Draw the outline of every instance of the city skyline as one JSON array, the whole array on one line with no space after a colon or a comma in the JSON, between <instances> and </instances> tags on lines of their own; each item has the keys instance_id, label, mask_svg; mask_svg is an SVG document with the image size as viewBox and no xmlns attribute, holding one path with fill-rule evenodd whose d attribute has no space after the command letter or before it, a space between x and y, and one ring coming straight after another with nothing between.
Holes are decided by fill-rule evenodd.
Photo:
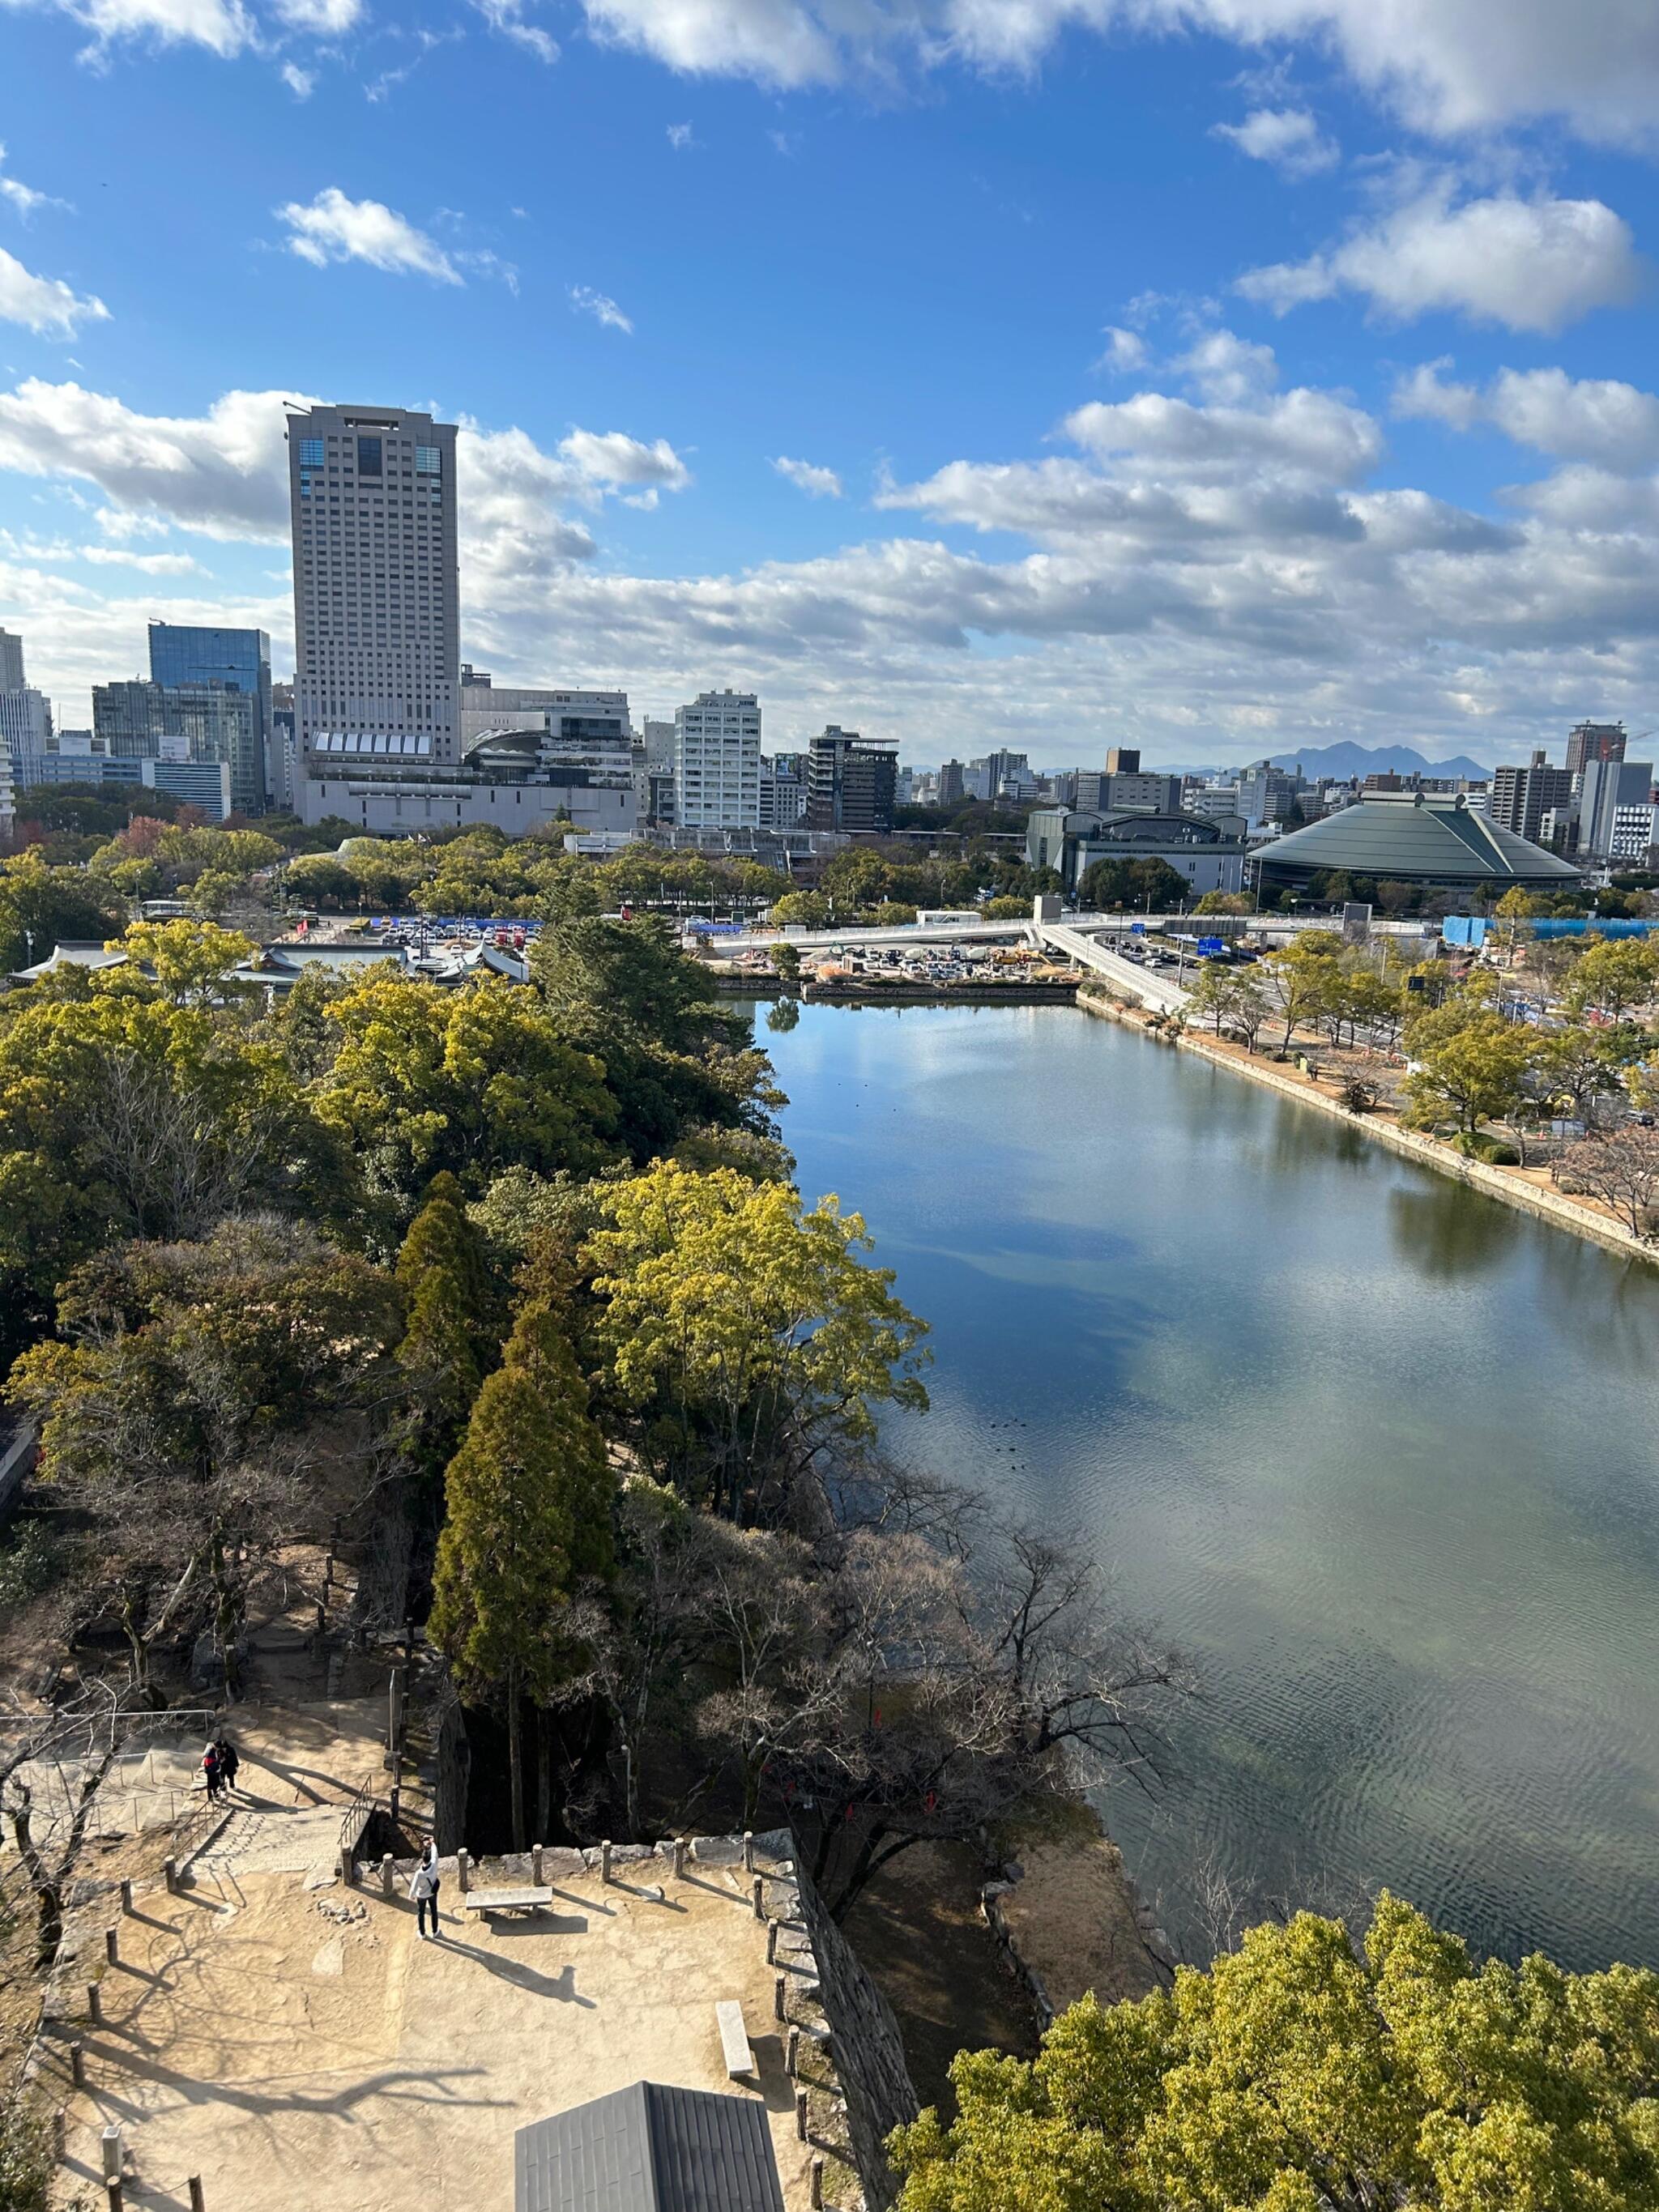
<instances>
[{"instance_id":1,"label":"city skyline","mask_svg":"<svg viewBox=\"0 0 1659 2212\"><path fill-rule=\"evenodd\" d=\"M0 623L28 639L32 676L71 727L88 720L90 686L138 674L148 622L268 630L278 676L294 665L285 410L310 401L423 410L459 423L459 654L519 683L622 689L653 716L713 688L759 692L775 745L799 747L829 722L892 738L918 764L1006 745L1056 769L1136 744L1155 765L1232 764L1343 741L1514 761L1587 716L1650 726L1659 668L1648 611L1659 551L1659 399L1650 387L1659 32L1600 3L1565 24L1529 4L1500 56L1457 9L1375 21L1340 0L1266 11L1267 45L1233 39L1219 0L1124 28L1104 5L872 7L856 42L810 4L477 8L418 22L349 0L314 6L146 0L118 11L42 3L0 18L0 46L32 100L0 114Z\"/></svg>"}]
</instances>

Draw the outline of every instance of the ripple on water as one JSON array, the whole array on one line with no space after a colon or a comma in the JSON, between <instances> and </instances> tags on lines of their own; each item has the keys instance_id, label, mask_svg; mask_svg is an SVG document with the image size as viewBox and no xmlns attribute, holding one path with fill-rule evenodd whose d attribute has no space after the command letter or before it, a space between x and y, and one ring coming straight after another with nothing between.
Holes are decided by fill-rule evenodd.
<instances>
[{"instance_id":1,"label":"ripple on water","mask_svg":"<svg viewBox=\"0 0 1659 2212\"><path fill-rule=\"evenodd\" d=\"M1195 1861L1210 1850L1243 1880L1343 1899L1387 1883L1490 1950L1548 1949L1569 1966L1659 1959L1659 1279L1468 1191L1217 1070L1061 1008L865 1011L807 1006L796 1030L766 1037L791 1102L783 1125L807 1193L834 1189L862 1212L904 1298L933 1323L934 1414L891 1428L901 1448L1061 1525L1073 1525L1115 1573L1125 1609L1157 1619L1198 1665L1205 1695L1172 1729L1174 1776L1159 1804L1116 1790L1108 1814L1141 1881L1177 1922Z\"/></svg>"}]
</instances>

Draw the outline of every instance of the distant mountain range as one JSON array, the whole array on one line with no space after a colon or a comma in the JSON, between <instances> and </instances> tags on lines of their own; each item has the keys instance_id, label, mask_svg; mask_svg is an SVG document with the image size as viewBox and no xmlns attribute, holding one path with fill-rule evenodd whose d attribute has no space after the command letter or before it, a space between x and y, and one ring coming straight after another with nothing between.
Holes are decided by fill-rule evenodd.
<instances>
[{"instance_id":1,"label":"distant mountain range","mask_svg":"<svg viewBox=\"0 0 1659 2212\"><path fill-rule=\"evenodd\" d=\"M1328 776L1340 780L1383 773L1419 774L1439 779L1467 778L1490 781L1492 771L1488 767L1463 755L1431 761L1407 746L1365 747L1346 740L1326 746L1279 752L1270 757L1276 766L1300 769L1311 781Z\"/></svg>"}]
</instances>

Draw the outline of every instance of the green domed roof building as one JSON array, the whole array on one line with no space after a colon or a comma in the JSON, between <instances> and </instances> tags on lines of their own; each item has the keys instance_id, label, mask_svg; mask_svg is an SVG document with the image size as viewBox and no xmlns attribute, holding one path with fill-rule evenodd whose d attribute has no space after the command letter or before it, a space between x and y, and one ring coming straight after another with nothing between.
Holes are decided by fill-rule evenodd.
<instances>
[{"instance_id":1,"label":"green domed roof building","mask_svg":"<svg viewBox=\"0 0 1659 2212\"><path fill-rule=\"evenodd\" d=\"M1368 794L1354 805L1260 848L1255 861L1262 889L1300 888L1314 877L1335 872L1450 890L1486 890L1497 897L1513 886L1544 893L1570 891L1583 882L1583 872L1555 854L1493 823L1486 815L1470 809L1464 796L1443 797L1410 792Z\"/></svg>"}]
</instances>

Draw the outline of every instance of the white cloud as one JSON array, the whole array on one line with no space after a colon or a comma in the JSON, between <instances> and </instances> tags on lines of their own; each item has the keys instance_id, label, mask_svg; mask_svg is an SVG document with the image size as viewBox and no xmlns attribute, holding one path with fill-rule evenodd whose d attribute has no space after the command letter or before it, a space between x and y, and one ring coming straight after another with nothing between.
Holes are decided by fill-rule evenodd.
<instances>
[{"instance_id":1,"label":"white cloud","mask_svg":"<svg viewBox=\"0 0 1659 2212\"><path fill-rule=\"evenodd\" d=\"M462 423L458 471L467 652L501 672L535 676L562 665L660 701L721 682L763 690L774 729L801 733L879 701L882 728L926 760L971 711L1057 764L1096 754L1109 731L1159 759L1236 759L1340 736L1513 757L1516 746L1554 740L1582 714L1636 716L1659 690L1652 577L1659 568L1659 482L1572 460L1494 519L1408 485L1379 486L1380 427L1340 392L1271 388L1271 364L1197 341L1182 376L1254 388L1243 400L1154 392L1080 408L1060 428L1071 446L997 458L935 456L918 482L885 484L878 504L899 537L848 544L817 558L672 578L629 574L595 556L611 502L669 495L690 482L684 458L665 441L577 428L544 447L523 430ZM78 386L35 384L0 395L0 464L58 487L67 476L109 503L98 520L111 549L179 558L148 534L166 526L283 542L287 514L281 394L232 394L195 418L149 418ZM28 634L35 675L55 692L141 665L144 616L258 623L286 661L289 615L283 598L197 586L118 563L82 563L43 522L38 543L0 540L0 618ZM1636 421L1627 398L1515 373L1470 389L1550 450Z\"/></svg>"},{"instance_id":2,"label":"white cloud","mask_svg":"<svg viewBox=\"0 0 1659 2212\"><path fill-rule=\"evenodd\" d=\"M15 177L0 174L0 198L7 201L25 221L40 207L49 205L63 208L70 204L28 185ZM0 144L0 167L3 167L6 156L4 146Z\"/></svg>"},{"instance_id":3,"label":"white cloud","mask_svg":"<svg viewBox=\"0 0 1659 2212\"><path fill-rule=\"evenodd\" d=\"M556 41L543 27L524 20L524 0L473 0L473 5L493 29L547 65L556 64L562 52Z\"/></svg>"},{"instance_id":4,"label":"white cloud","mask_svg":"<svg viewBox=\"0 0 1659 2212\"><path fill-rule=\"evenodd\" d=\"M1066 416L1064 429L1075 442L1104 461L1124 458L1175 474L1228 472L1267 467L1334 483L1355 481L1376 463L1381 453L1381 434L1369 415L1331 394L1300 386L1260 405L1200 405L1162 393L1145 392L1122 403L1090 402Z\"/></svg>"},{"instance_id":5,"label":"white cloud","mask_svg":"<svg viewBox=\"0 0 1659 2212\"><path fill-rule=\"evenodd\" d=\"M222 396L205 416L183 418L147 416L73 382L55 385L31 378L0 397L0 467L37 477L57 477L94 483L115 507L98 519L106 535L145 534L146 523L158 516L215 537L283 541L288 531L287 470L283 393L234 392Z\"/></svg>"},{"instance_id":6,"label":"white cloud","mask_svg":"<svg viewBox=\"0 0 1659 2212\"><path fill-rule=\"evenodd\" d=\"M1108 342L1105 349L1095 365L1098 368L1121 374L1132 374L1145 367L1148 359L1148 349L1143 337L1133 330L1108 325L1103 332Z\"/></svg>"},{"instance_id":7,"label":"white cloud","mask_svg":"<svg viewBox=\"0 0 1659 2212\"><path fill-rule=\"evenodd\" d=\"M839 498L842 496L843 487L839 475L830 468L787 457L776 457L770 463L774 470L810 496Z\"/></svg>"},{"instance_id":8,"label":"white cloud","mask_svg":"<svg viewBox=\"0 0 1659 2212\"><path fill-rule=\"evenodd\" d=\"M363 0L274 0L275 12L281 21L292 29L323 39L338 38L354 28L363 15Z\"/></svg>"},{"instance_id":9,"label":"white cloud","mask_svg":"<svg viewBox=\"0 0 1659 2212\"><path fill-rule=\"evenodd\" d=\"M692 125L689 121L671 124L666 126L666 136L671 147L677 151L687 150L696 144Z\"/></svg>"},{"instance_id":10,"label":"white cloud","mask_svg":"<svg viewBox=\"0 0 1659 2212\"><path fill-rule=\"evenodd\" d=\"M1439 373L1450 364L1443 361L1420 367L1397 385L1392 407L1397 416L1437 419L1462 431L1483 422L1498 428L1516 443L1565 459L1626 471L1659 464L1659 396L1613 380L1573 380L1559 367L1527 371L1501 370L1484 392L1473 386L1446 381Z\"/></svg>"},{"instance_id":11,"label":"white cloud","mask_svg":"<svg viewBox=\"0 0 1659 2212\"><path fill-rule=\"evenodd\" d=\"M42 0L71 19L91 35L91 53L124 41L150 41L162 45L185 44L200 46L227 59L258 43L256 21L239 0ZM11 0L11 4L24 4L24 0Z\"/></svg>"},{"instance_id":12,"label":"white cloud","mask_svg":"<svg viewBox=\"0 0 1659 2212\"><path fill-rule=\"evenodd\" d=\"M1449 381L1440 373L1452 367L1451 356L1443 356L1437 361L1419 366L1397 381L1392 401L1392 413L1403 419L1437 420L1453 428L1465 431L1480 418L1483 405L1479 391L1473 386Z\"/></svg>"},{"instance_id":13,"label":"white cloud","mask_svg":"<svg viewBox=\"0 0 1659 2212\"><path fill-rule=\"evenodd\" d=\"M1183 37L1198 29L1253 53L1300 46L1322 57L1334 52L1352 80L1419 131L1448 136L1492 130L1530 118L1559 118L1589 138L1650 142L1659 117L1659 29L1647 0L1507 0L1498 18L1490 0L581 0L588 28L597 37L645 52L681 72L744 76L776 88L875 79L957 65L988 73L1030 74L1066 33ZM227 58L260 44L260 24L244 0L33 0L69 15L100 47L127 40L195 44ZM557 44L511 0L474 0L496 29L547 62L556 58ZM307 13L357 7L360 0L296 0Z\"/></svg>"},{"instance_id":14,"label":"white cloud","mask_svg":"<svg viewBox=\"0 0 1659 2212\"><path fill-rule=\"evenodd\" d=\"M300 100L307 100L314 88L316 79L315 72L305 70L290 61L283 64L280 72L283 81Z\"/></svg>"},{"instance_id":15,"label":"white cloud","mask_svg":"<svg viewBox=\"0 0 1659 2212\"><path fill-rule=\"evenodd\" d=\"M19 324L42 336L72 337L82 323L108 319L108 310L97 297L78 295L63 281L36 276L3 248L0 248L0 319Z\"/></svg>"},{"instance_id":16,"label":"white cloud","mask_svg":"<svg viewBox=\"0 0 1659 2212\"><path fill-rule=\"evenodd\" d=\"M587 286L574 285L569 288L569 297L574 312L590 315L602 325L632 334L634 324L613 300Z\"/></svg>"},{"instance_id":17,"label":"white cloud","mask_svg":"<svg viewBox=\"0 0 1659 2212\"><path fill-rule=\"evenodd\" d=\"M1551 333L1597 307L1625 304L1635 296L1644 274L1626 222L1600 201L1500 194L1454 204L1449 185L1442 183L1360 229L1342 244L1304 262L1258 268L1238 280L1237 291L1282 314L1298 305L1349 291L1362 294L1380 313L1403 320L1436 311L1454 311L1519 331Z\"/></svg>"},{"instance_id":18,"label":"white cloud","mask_svg":"<svg viewBox=\"0 0 1659 2212\"><path fill-rule=\"evenodd\" d=\"M1273 349L1265 344L1243 340L1227 329L1206 331L1173 366L1188 377L1206 399L1224 404L1242 406L1269 392L1278 382L1277 363Z\"/></svg>"},{"instance_id":19,"label":"white cloud","mask_svg":"<svg viewBox=\"0 0 1659 2212\"><path fill-rule=\"evenodd\" d=\"M204 574L200 562L183 553L138 553L125 548L89 545L79 548L78 557L94 565L125 567L150 576Z\"/></svg>"},{"instance_id":20,"label":"white cloud","mask_svg":"<svg viewBox=\"0 0 1659 2212\"><path fill-rule=\"evenodd\" d=\"M1321 131L1316 118L1306 109L1264 107L1253 110L1240 125L1218 124L1212 134L1230 140L1249 157L1267 161L1287 177L1299 179L1334 167L1340 158L1340 149Z\"/></svg>"},{"instance_id":21,"label":"white cloud","mask_svg":"<svg viewBox=\"0 0 1659 2212\"><path fill-rule=\"evenodd\" d=\"M1418 129L1444 135L1475 131L1531 118L1559 117L1589 137L1649 139L1659 114L1659 30L1646 0L1583 0L1569 9L1555 0L1507 0L1498 17L1490 0L864 0L854 7L842 0L582 0L592 31L689 73L740 76L783 88L957 64L990 72L1032 72L1067 31L1182 36L1199 29L1254 52L1298 43L1321 54L1334 51L1353 79Z\"/></svg>"},{"instance_id":22,"label":"white cloud","mask_svg":"<svg viewBox=\"0 0 1659 2212\"><path fill-rule=\"evenodd\" d=\"M384 204L373 200L352 201L337 187L327 187L308 204L289 203L275 211L289 229L289 249L318 267L356 259L390 273L414 273L456 285L464 281L449 257L435 241Z\"/></svg>"}]
</instances>

